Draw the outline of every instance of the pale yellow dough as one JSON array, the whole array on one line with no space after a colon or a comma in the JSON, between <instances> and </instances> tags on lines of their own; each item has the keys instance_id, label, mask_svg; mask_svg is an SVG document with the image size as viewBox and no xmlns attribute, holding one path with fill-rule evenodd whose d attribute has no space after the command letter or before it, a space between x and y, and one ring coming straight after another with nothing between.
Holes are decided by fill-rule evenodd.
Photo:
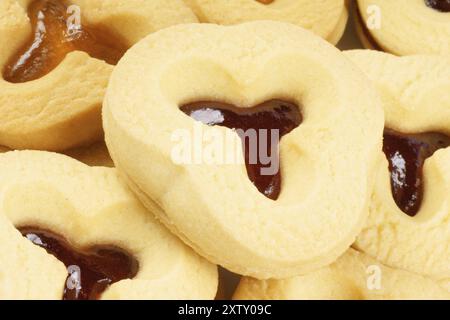
<instances>
[{"instance_id":1,"label":"pale yellow dough","mask_svg":"<svg viewBox=\"0 0 450 320\"><path fill-rule=\"evenodd\" d=\"M371 21L380 13L380 18L381 26L370 30L371 34L380 47L387 52L398 55L429 54L437 54L450 55L450 14L437 11L427 6L424 0L356 0L364 22ZM364 44L370 46L367 39L362 38Z\"/></svg>"},{"instance_id":2,"label":"pale yellow dough","mask_svg":"<svg viewBox=\"0 0 450 320\"><path fill-rule=\"evenodd\" d=\"M195 13L201 22L205 22L228 25L258 20L273 20L295 24L302 27L310 30L334 44L336 44L342 36L348 17L348 13L346 4L346 0L324 0L320 1L302 0L275 0L270 4L264 4L255 0L183 0Z\"/></svg>"},{"instance_id":3,"label":"pale yellow dough","mask_svg":"<svg viewBox=\"0 0 450 320\"><path fill-rule=\"evenodd\" d=\"M425 275L450 283L450 148L440 150L426 160L424 168L424 197L421 209L415 217L409 217L398 208L392 196L387 160L382 152L375 188L371 199L369 219L357 240L356 247L387 265ZM362 69L376 85L381 95L386 116L386 127L404 133L439 132L450 136L450 59L445 57L431 56L413 56L400 58L384 53L366 50L346 51L346 55Z\"/></svg>"},{"instance_id":4,"label":"pale yellow dough","mask_svg":"<svg viewBox=\"0 0 450 320\"><path fill-rule=\"evenodd\" d=\"M31 28L27 14L27 6L33 0L0 0L0 144L13 149L34 149L58 151L82 145L88 145L102 138L101 115L101 106L107 83L113 67L103 61L91 58L84 52L76 51L69 53L58 67L42 78L24 83L15 84L5 81L1 75L4 66L30 36ZM105 26L122 37L130 46L148 34L171 25L197 21L196 17L181 0L74 0L70 2L81 7L82 23Z\"/></svg>"},{"instance_id":5,"label":"pale yellow dough","mask_svg":"<svg viewBox=\"0 0 450 320\"><path fill-rule=\"evenodd\" d=\"M309 300L313 299L324 300L382 300L441 299L450 300L450 293L437 282L423 276L397 269L387 267L366 255L350 248L344 255L331 265L305 275L282 280L258 280L250 278L242 278L233 298L237 300Z\"/></svg>"},{"instance_id":6,"label":"pale yellow dough","mask_svg":"<svg viewBox=\"0 0 450 320\"><path fill-rule=\"evenodd\" d=\"M82 248L97 245L112 245L124 249L139 261L139 271L135 278L114 283L102 295L101 299L211 299L215 297L218 280L217 267L196 254L159 224L118 179L115 169L105 168L92 168L66 156L57 154L37 151L17 151L0 155L0 299L61 299L67 271L63 264L50 255L21 236L14 227L29 226L41 228L62 235L76 247Z\"/></svg>"},{"instance_id":7,"label":"pale yellow dough","mask_svg":"<svg viewBox=\"0 0 450 320\"><path fill-rule=\"evenodd\" d=\"M307 272L332 262L351 245L366 219L368 196L372 186L370 182L381 147L383 124L383 115L378 96L364 75L335 48L319 37L291 24L265 21L247 23L236 26L221 26L206 24L194 24L168 28L144 39L127 53L113 73L104 103L104 125L107 144L118 170L147 207L152 208L167 227L208 259L234 272L259 278L286 277ZM172 139L175 132L192 133L194 128L200 126L206 136L229 136L224 149L231 150L241 143L239 137L225 127L202 125L180 111L179 106L187 102L209 100L228 102L237 106L248 107L273 98L287 99L301 106L304 122L281 140L281 162L282 186L279 200L273 201L263 196L250 181L243 163L227 164L177 164L171 156L178 143ZM237 147L238 158L243 159L242 148ZM204 148L209 142L196 140Z\"/></svg>"}]
</instances>

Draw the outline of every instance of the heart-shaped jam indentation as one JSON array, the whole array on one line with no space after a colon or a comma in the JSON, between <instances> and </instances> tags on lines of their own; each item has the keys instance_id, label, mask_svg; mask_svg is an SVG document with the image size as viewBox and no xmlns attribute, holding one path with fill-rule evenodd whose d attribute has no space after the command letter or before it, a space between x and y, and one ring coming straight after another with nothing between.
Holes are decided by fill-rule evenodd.
<instances>
[{"instance_id":1,"label":"heart-shaped jam indentation","mask_svg":"<svg viewBox=\"0 0 450 320\"><path fill-rule=\"evenodd\" d=\"M438 11L447 13L450 12L450 0L425 0L426 5L429 7L434 9Z\"/></svg>"},{"instance_id":2,"label":"heart-shaped jam indentation","mask_svg":"<svg viewBox=\"0 0 450 320\"><path fill-rule=\"evenodd\" d=\"M418 213L423 199L423 167L426 159L432 156L439 149L450 147L450 137L438 133L404 134L396 132L392 130L386 129L384 135L384 139L383 150L389 162L389 167L391 178L391 188L394 199L399 208L405 213L413 217Z\"/></svg>"},{"instance_id":3,"label":"heart-shaped jam indentation","mask_svg":"<svg viewBox=\"0 0 450 320\"><path fill-rule=\"evenodd\" d=\"M71 9L65 2L58 0L35 0L28 6L28 14L32 28L32 36L11 58L3 70L4 79L12 83L22 83L40 78L50 72L59 65L68 53L75 50L87 52L91 57L103 60L112 65L116 64L128 48L124 41L104 27L96 26L86 26L81 23L81 12Z\"/></svg>"},{"instance_id":4,"label":"heart-shaped jam indentation","mask_svg":"<svg viewBox=\"0 0 450 320\"><path fill-rule=\"evenodd\" d=\"M270 199L274 200L278 199L281 189L281 174L279 168L279 143L282 137L300 125L302 121L302 115L297 104L280 100L270 100L250 108L243 108L225 103L209 101L195 102L181 106L180 110L194 119L208 125L219 125L235 130L241 139L244 152L248 177L261 193ZM275 173L267 169L267 165L276 168ZM268 164L267 159L277 162Z\"/></svg>"},{"instance_id":5,"label":"heart-shaped jam indentation","mask_svg":"<svg viewBox=\"0 0 450 320\"><path fill-rule=\"evenodd\" d=\"M63 296L63 300L94 300L99 298L109 285L124 279L132 279L138 273L138 261L122 250L112 246L97 246L82 251L76 250L62 237L51 232L37 228L29 227L23 227L18 229L26 238L35 244L45 249L48 253L53 255L67 267L68 273L67 280L65 284Z\"/></svg>"}]
</instances>

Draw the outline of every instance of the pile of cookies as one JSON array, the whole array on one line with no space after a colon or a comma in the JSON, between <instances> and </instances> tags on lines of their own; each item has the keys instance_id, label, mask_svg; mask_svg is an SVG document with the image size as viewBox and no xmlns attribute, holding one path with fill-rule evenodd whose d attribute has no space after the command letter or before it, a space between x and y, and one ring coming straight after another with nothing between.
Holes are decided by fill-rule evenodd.
<instances>
[{"instance_id":1,"label":"pile of cookies","mask_svg":"<svg viewBox=\"0 0 450 320\"><path fill-rule=\"evenodd\" d=\"M332 299L450 299L450 0L150 0L0 0L0 192L0 299Z\"/></svg>"}]
</instances>

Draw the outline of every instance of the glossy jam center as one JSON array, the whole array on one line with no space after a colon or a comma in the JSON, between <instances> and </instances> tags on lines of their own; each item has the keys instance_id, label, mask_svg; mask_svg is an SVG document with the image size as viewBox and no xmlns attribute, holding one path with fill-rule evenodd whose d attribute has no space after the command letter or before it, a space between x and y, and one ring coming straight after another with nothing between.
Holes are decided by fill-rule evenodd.
<instances>
[{"instance_id":1,"label":"glossy jam center","mask_svg":"<svg viewBox=\"0 0 450 320\"><path fill-rule=\"evenodd\" d=\"M389 168L391 176L391 187L393 196L396 203L402 211L410 216L415 216L418 212L420 208L423 196L423 168L425 160L433 155L439 149L450 147L450 137L437 133L411 134L403 134L389 130L385 130L383 150L389 162Z\"/></svg>"},{"instance_id":2,"label":"glossy jam center","mask_svg":"<svg viewBox=\"0 0 450 320\"><path fill-rule=\"evenodd\" d=\"M270 4L275 1L273 0L255 0L263 4Z\"/></svg>"},{"instance_id":3,"label":"glossy jam center","mask_svg":"<svg viewBox=\"0 0 450 320\"><path fill-rule=\"evenodd\" d=\"M450 12L450 0L425 0L425 2L427 6L432 8L441 12Z\"/></svg>"},{"instance_id":4,"label":"glossy jam center","mask_svg":"<svg viewBox=\"0 0 450 320\"><path fill-rule=\"evenodd\" d=\"M65 284L63 298L65 300L97 300L108 286L123 279L131 279L137 274L138 268L138 262L122 250L111 247L94 247L84 251L77 251L63 238L50 232L35 228L29 227L19 228L22 235L35 244L45 249L49 253L53 255L59 260L64 263L68 271L68 276Z\"/></svg>"},{"instance_id":5,"label":"glossy jam center","mask_svg":"<svg viewBox=\"0 0 450 320\"><path fill-rule=\"evenodd\" d=\"M272 159L276 158L277 163L279 164L279 159L278 150L280 139L302 123L302 116L297 105L292 103L280 100L271 100L251 108L241 108L229 104L217 102L197 102L185 105L179 108L185 113L194 119L208 125L219 125L236 130L242 141L248 177L261 193L272 200L276 200L280 194L281 184L281 176L279 168L274 174L268 174L264 172L264 168L267 168L268 164L263 162L260 154L265 154ZM254 137L257 139L251 139L248 137Z\"/></svg>"},{"instance_id":6,"label":"glossy jam center","mask_svg":"<svg viewBox=\"0 0 450 320\"><path fill-rule=\"evenodd\" d=\"M21 83L37 79L47 74L59 65L68 53L75 50L87 52L91 57L103 60L110 64L115 65L128 48L123 41L104 28L83 25L81 13L70 9L62 0L35 0L28 6L28 14L32 28L32 36L11 58L3 70L3 76L5 80L14 83Z\"/></svg>"}]
</instances>

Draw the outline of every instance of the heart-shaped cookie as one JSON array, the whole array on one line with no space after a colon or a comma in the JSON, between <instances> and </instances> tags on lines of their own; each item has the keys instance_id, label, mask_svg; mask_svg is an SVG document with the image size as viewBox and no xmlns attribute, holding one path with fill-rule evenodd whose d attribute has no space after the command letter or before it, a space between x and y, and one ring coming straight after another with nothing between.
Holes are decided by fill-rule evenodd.
<instances>
[{"instance_id":1,"label":"heart-shaped cookie","mask_svg":"<svg viewBox=\"0 0 450 320\"><path fill-rule=\"evenodd\" d=\"M0 299L213 299L216 293L218 278L216 267L199 256L170 233L151 215L119 180L114 169L87 166L66 156L38 151L17 151L0 155L0 257Z\"/></svg>"},{"instance_id":2,"label":"heart-shaped cookie","mask_svg":"<svg viewBox=\"0 0 450 320\"><path fill-rule=\"evenodd\" d=\"M1 0L0 8L0 144L13 149L34 149L59 151L83 145L88 145L102 138L101 106L106 86L113 66L130 46L148 34L170 25L197 21L196 17L181 0L128 0L124 1L108 0L75 0L71 1L55 0Z\"/></svg>"},{"instance_id":3,"label":"heart-shaped cookie","mask_svg":"<svg viewBox=\"0 0 450 320\"><path fill-rule=\"evenodd\" d=\"M289 24L265 21L229 26L195 24L169 28L143 40L129 51L113 73L104 103L104 125L107 145L117 168L146 206L156 212L165 225L202 255L234 272L260 278L285 277L309 271L332 262L351 245L365 220L371 178L381 147L383 116L378 97L368 81L338 50L313 33ZM250 158L260 170L255 177L281 174L280 192L278 197L268 197L252 178L242 145L241 138L251 139ZM267 121L246 127L258 113L264 119L280 119ZM289 132L282 136L285 121L292 124Z\"/></svg>"},{"instance_id":4,"label":"heart-shaped cookie","mask_svg":"<svg viewBox=\"0 0 450 320\"><path fill-rule=\"evenodd\" d=\"M387 265L425 275L450 283L450 186L450 58L434 56L425 56L397 57L384 53L366 50L348 52L345 54L362 69L376 85L382 97L386 117L384 146L375 187L371 199L369 219L356 242L356 247Z\"/></svg>"}]
</instances>

